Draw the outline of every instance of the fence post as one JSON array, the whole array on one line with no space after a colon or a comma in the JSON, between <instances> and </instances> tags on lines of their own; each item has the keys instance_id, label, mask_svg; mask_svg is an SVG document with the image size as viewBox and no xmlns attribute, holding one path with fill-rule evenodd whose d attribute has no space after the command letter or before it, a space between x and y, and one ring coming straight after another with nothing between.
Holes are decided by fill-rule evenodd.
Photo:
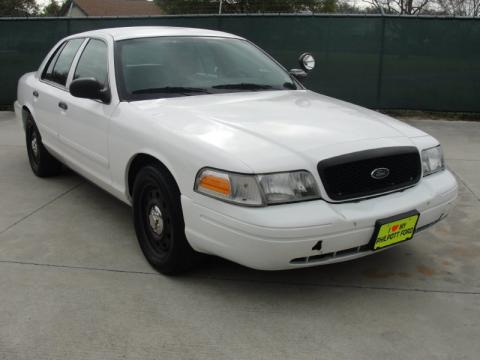
<instances>
[{"instance_id":1,"label":"fence post","mask_svg":"<svg viewBox=\"0 0 480 360\"><path fill-rule=\"evenodd\" d=\"M383 72L384 52L385 30L385 26L386 18L383 13L383 10L381 18L382 19L381 28L381 34L379 54L378 76L377 83L376 106L377 110L381 108L381 94L382 88Z\"/></svg>"},{"instance_id":2,"label":"fence post","mask_svg":"<svg viewBox=\"0 0 480 360\"><path fill-rule=\"evenodd\" d=\"M217 30L219 31L223 31L223 19L222 15L216 15L217 19Z\"/></svg>"}]
</instances>

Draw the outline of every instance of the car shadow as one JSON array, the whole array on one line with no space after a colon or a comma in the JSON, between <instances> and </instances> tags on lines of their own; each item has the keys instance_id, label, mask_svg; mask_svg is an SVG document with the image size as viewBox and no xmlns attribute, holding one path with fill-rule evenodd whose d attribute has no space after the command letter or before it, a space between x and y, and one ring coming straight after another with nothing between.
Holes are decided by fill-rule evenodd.
<instances>
[{"instance_id":1,"label":"car shadow","mask_svg":"<svg viewBox=\"0 0 480 360\"><path fill-rule=\"evenodd\" d=\"M452 227L458 222L458 218L462 213L462 209L457 209L456 214L452 215L439 225L436 231L427 230L415 236L413 240L387 250L365 257L345 262L284 271L264 271L251 269L214 256L206 256L201 263L189 272L172 279L181 282L197 281L201 279L237 283L308 285L313 287L390 289L399 291L413 289L439 290L455 288L462 282L458 275L459 268L451 267L459 259L454 259L444 247L452 243L451 239L454 231L459 236L459 231ZM156 274L155 270L149 266L144 258L135 236L131 220L131 211L127 205L87 181L82 191L82 198L86 199L83 206L92 207L87 212L97 211L98 217L106 211L103 231L117 233L116 242L101 245L114 251L122 241L124 250L117 259L112 255L102 255L97 252L99 263L103 258L109 267L130 271L147 271ZM73 176L74 172L67 170L65 176ZM99 246L98 239L90 246Z\"/></svg>"}]
</instances>

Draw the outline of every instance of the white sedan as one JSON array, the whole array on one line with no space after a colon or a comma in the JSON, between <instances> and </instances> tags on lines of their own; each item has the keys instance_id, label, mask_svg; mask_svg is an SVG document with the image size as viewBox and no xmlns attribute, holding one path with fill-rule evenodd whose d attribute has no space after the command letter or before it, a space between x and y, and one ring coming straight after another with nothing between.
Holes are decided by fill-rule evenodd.
<instances>
[{"instance_id":1,"label":"white sedan","mask_svg":"<svg viewBox=\"0 0 480 360\"><path fill-rule=\"evenodd\" d=\"M308 53L300 57L300 68L288 71L263 51L245 39L231 34L208 30L170 27L135 27L97 30L67 37L54 46L36 72L25 74L19 81L15 114L25 130L28 155L33 172L40 177L57 175L65 164L132 207L135 228L140 246L151 265L160 272L171 274L189 269L201 253L217 255L252 268L270 270L301 268L353 259L378 252L411 239L414 234L444 219L457 195L457 181L445 167L441 148L437 140L421 131L384 115L307 90L300 82L314 66L314 58Z\"/></svg>"}]
</instances>

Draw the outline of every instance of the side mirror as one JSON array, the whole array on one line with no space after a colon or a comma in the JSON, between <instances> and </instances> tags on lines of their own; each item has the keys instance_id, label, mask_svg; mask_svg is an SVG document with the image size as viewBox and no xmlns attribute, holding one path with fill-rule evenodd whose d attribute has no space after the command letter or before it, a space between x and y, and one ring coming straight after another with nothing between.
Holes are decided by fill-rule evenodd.
<instances>
[{"instance_id":1,"label":"side mirror","mask_svg":"<svg viewBox=\"0 0 480 360\"><path fill-rule=\"evenodd\" d=\"M308 75L304 70L300 69L292 69L288 72L297 79L302 82L303 80L307 78Z\"/></svg>"},{"instance_id":2,"label":"side mirror","mask_svg":"<svg viewBox=\"0 0 480 360\"><path fill-rule=\"evenodd\" d=\"M94 78L78 78L80 79L73 80L70 85L69 90L72 96L89 99L95 100L99 100L105 103L109 103L111 98L109 90L106 88L102 88L102 85Z\"/></svg>"},{"instance_id":3,"label":"side mirror","mask_svg":"<svg viewBox=\"0 0 480 360\"><path fill-rule=\"evenodd\" d=\"M289 71L291 75L298 79L302 83L306 78L308 76L308 72L312 71L314 69L315 65L315 60L313 56L309 53L304 53L302 54L301 54L298 60L299 64L301 68L299 69L292 69Z\"/></svg>"}]
</instances>

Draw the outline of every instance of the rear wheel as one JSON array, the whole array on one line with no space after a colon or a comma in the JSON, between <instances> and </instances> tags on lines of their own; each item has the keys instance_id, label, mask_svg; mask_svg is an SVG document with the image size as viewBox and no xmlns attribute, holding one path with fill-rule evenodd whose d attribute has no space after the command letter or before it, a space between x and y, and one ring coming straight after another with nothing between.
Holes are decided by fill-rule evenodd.
<instances>
[{"instance_id":1,"label":"rear wheel","mask_svg":"<svg viewBox=\"0 0 480 360\"><path fill-rule=\"evenodd\" d=\"M190 246L186 238L184 230L185 226L180 201L180 193L176 184L171 175L158 166L148 165L140 170L135 179L133 190L133 212L136 234L141 248L148 262L157 270L162 273L171 275L180 273L191 268L196 262L198 255Z\"/></svg>"},{"instance_id":2,"label":"rear wheel","mask_svg":"<svg viewBox=\"0 0 480 360\"><path fill-rule=\"evenodd\" d=\"M28 156L30 165L34 174L40 177L47 177L57 175L62 171L62 164L50 154L44 146L40 134L31 114L28 114L25 125L26 143Z\"/></svg>"}]
</instances>

